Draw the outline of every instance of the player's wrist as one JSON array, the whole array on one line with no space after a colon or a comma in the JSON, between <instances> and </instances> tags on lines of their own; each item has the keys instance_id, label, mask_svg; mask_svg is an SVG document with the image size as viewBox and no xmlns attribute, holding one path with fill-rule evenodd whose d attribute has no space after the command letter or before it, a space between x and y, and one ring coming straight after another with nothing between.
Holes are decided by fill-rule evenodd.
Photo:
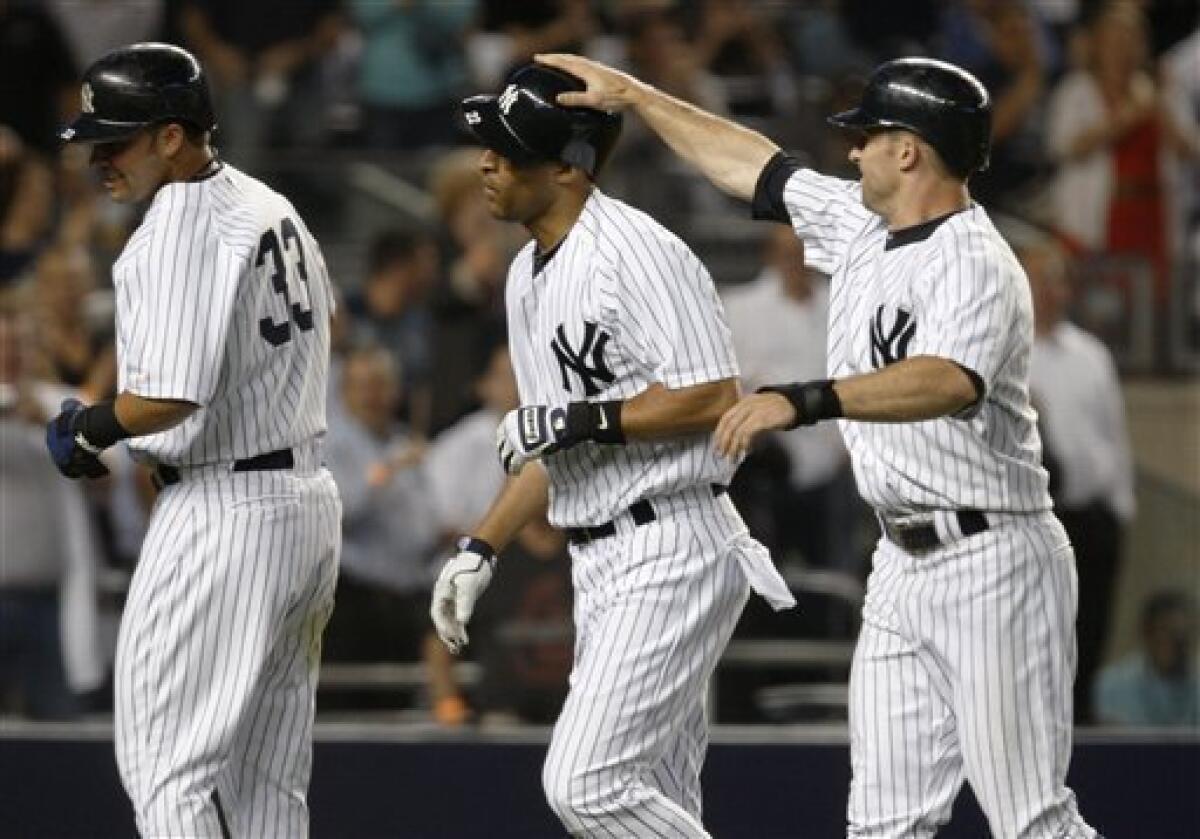
<instances>
[{"instance_id":1,"label":"player's wrist","mask_svg":"<svg viewBox=\"0 0 1200 839\"><path fill-rule=\"evenodd\" d=\"M496 551L492 544L486 540L475 536L466 535L459 538L456 544L457 549L461 552L469 552L474 553L482 557L489 562L494 561L496 555Z\"/></svg>"},{"instance_id":2,"label":"player's wrist","mask_svg":"<svg viewBox=\"0 0 1200 839\"><path fill-rule=\"evenodd\" d=\"M784 397L792 406L795 413L794 419L786 428L791 429L803 425L811 425L824 420L844 417L841 401L834 388L833 380L827 379L798 383L765 386L758 389L757 393L776 393Z\"/></svg>"},{"instance_id":3,"label":"player's wrist","mask_svg":"<svg viewBox=\"0 0 1200 839\"><path fill-rule=\"evenodd\" d=\"M571 444L587 440L604 445L622 445L627 441L620 425L624 400L610 400L599 402L577 401L568 404L566 415L566 433L564 442Z\"/></svg>"},{"instance_id":4,"label":"player's wrist","mask_svg":"<svg viewBox=\"0 0 1200 839\"><path fill-rule=\"evenodd\" d=\"M114 401L110 400L93 405L80 412L73 423L73 430L80 445L91 453L96 454L133 435L122 425L116 415Z\"/></svg>"}]
</instances>

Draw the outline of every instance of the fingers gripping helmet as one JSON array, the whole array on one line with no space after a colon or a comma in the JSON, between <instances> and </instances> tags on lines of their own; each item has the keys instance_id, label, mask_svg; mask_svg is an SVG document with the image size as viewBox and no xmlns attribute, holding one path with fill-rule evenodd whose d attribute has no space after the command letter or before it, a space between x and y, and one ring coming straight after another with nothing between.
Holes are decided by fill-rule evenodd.
<instances>
[{"instance_id":1,"label":"fingers gripping helmet","mask_svg":"<svg viewBox=\"0 0 1200 839\"><path fill-rule=\"evenodd\" d=\"M829 121L838 127L862 130L877 128L901 128L914 132L935 149L953 173L964 178L973 172L987 168L991 141L991 102L985 87L968 72L950 63L924 58L902 58L882 64L871 74L858 107L832 116Z\"/></svg>"},{"instance_id":2,"label":"fingers gripping helmet","mask_svg":"<svg viewBox=\"0 0 1200 839\"><path fill-rule=\"evenodd\" d=\"M159 43L140 43L114 50L96 61L85 73L81 89L82 113L58 134L63 142L100 143L123 140L149 125L173 121L188 123L202 130L214 130L216 122L206 78L201 65L190 53L178 47Z\"/></svg>"},{"instance_id":3,"label":"fingers gripping helmet","mask_svg":"<svg viewBox=\"0 0 1200 839\"><path fill-rule=\"evenodd\" d=\"M500 95L479 95L463 100L461 109L466 128L483 145L518 165L558 161L577 167L593 178L609 157L621 132L622 115L588 108L563 107L556 102L557 95L564 92L585 90L585 84L575 76L541 65L529 64L513 72Z\"/></svg>"}]
</instances>

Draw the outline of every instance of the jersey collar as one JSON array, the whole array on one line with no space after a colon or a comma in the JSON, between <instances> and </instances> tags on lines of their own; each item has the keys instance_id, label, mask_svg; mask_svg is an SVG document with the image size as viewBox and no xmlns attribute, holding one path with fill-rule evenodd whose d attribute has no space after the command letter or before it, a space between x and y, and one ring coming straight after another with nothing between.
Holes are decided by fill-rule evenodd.
<instances>
[{"instance_id":1,"label":"jersey collar","mask_svg":"<svg viewBox=\"0 0 1200 839\"><path fill-rule=\"evenodd\" d=\"M924 241L930 237L940 225L953 216L975 206L972 204L967 207L947 213L924 222L894 231L889 232L886 240L885 251Z\"/></svg>"}]
</instances>

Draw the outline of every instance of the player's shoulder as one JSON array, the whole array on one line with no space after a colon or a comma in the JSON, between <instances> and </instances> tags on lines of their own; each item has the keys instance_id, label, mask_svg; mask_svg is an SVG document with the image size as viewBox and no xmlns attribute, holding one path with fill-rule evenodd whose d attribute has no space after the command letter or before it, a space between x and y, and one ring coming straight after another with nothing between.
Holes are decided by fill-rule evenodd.
<instances>
[{"instance_id":1,"label":"player's shoulder","mask_svg":"<svg viewBox=\"0 0 1200 839\"><path fill-rule=\"evenodd\" d=\"M1010 246L996 228L985 210L974 202L970 207L947 218L944 223L940 224L927 241L927 252L930 258L939 262L945 269L971 275L981 280L990 277L1006 281L1022 277L1022 271Z\"/></svg>"},{"instance_id":2,"label":"player's shoulder","mask_svg":"<svg viewBox=\"0 0 1200 839\"><path fill-rule=\"evenodd\" d=\"M648 213L621 200L607 195L595 188L580 220L581 227L592 240L597 263L615 266L640 266L641 271L653 266L660 270L667 265L676 266L682 263L706 274L700 261L685 241Z\"/></svg>"}]
</instances>

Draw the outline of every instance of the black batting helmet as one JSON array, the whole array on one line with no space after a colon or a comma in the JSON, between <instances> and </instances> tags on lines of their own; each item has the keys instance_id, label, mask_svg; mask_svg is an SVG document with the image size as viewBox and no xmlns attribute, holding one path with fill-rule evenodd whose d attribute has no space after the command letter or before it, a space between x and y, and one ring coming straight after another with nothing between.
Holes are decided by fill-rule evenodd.
<instances>
[{"instance_id":1,"label":"black batting helmet","mask_svg":"<svg viewBox=\"0 0 1200 839\"><path fill-rule=\"evenodd\" d=\"M82 111L74 121L58 133L63 142L102 143L125 139L148 125L176 121L190 124L201 130L212 130L217 126L205 75L200 63L188 52L172 45L157 43L139 43L112 51L93 63L85 73L81 89Z\"/></svg>"},{"instance_id":2,"label":"black batting helmet","mask_svg":"<svg viewBox=\"0 0 1200 839\"><path fill-rule=\"evenodd\" d=\"M987 168L991 141L991 102L985 87L968 72L950 63L926 58L902 58L882 64L872 73L857 108L834 115L828 121L839 127L863 130L874 128L902 128L914 132L933 147L954 174L964 178L973 172Z\"/></svg>"},{"instance_id":3,"label":"black batting helmet","mask_svg":"<svg viewBox=\"0 0 1200 839\"><path fill-rule=\"evenodd\" d=\"M557 95L564 92L585 90L585 84L575 76L539 64L530 64L513 71L500 95L478 95L463 100L461 107L466 128L483 145L518 165L558 161L574 166L595 177L609 156L620 134L622 123L622 115L588 108L565 107L556 103Z\"/></svg>"}]
</instances>

